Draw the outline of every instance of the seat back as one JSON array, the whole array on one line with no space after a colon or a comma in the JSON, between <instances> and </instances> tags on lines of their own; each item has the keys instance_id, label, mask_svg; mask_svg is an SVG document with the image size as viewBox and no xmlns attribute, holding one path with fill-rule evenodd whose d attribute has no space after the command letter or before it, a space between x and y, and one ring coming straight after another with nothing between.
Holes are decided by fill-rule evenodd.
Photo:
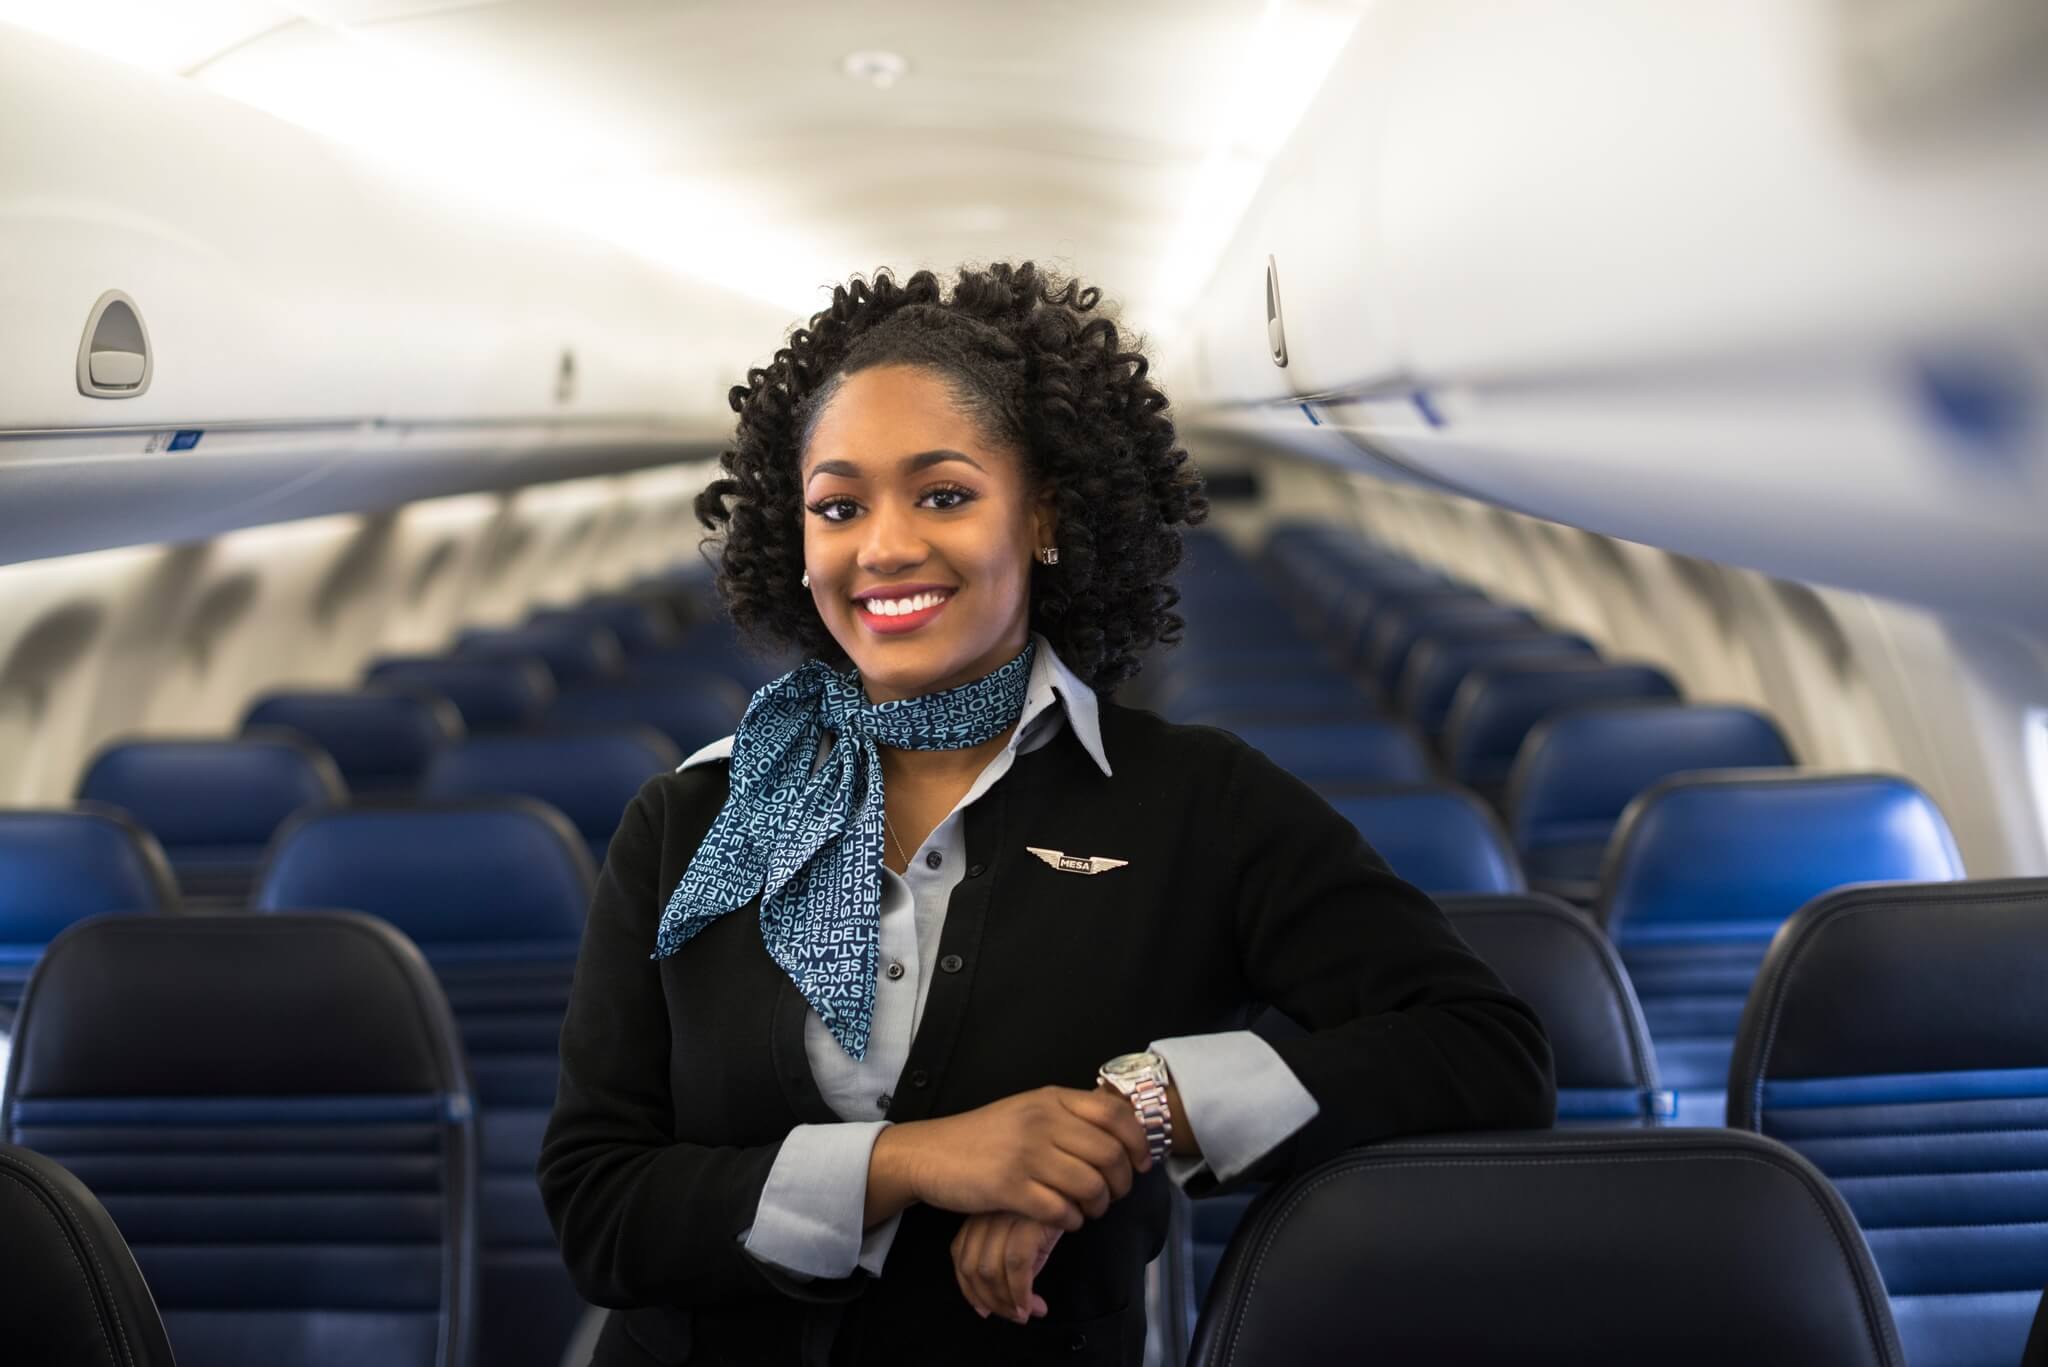
<instances>
[{"instance_id":1,"label":"seat back","mask_svg":"<svg viewBox=\"0 0 2048 1367\"><path fill-rule=\"evenodd\" d=\"M628 657L673 646L682 634L673 609L661 600L633 594L597 595L573 606L536 609L529 614L528 623L536 626L577 625L597 625L612 631Z\"/></svg>"},{"instance_id":2,"label":"seat back","mask_svg":"<svg viewBox=\"0 0 2048 1367\"><path fill-rule=\"evenodd\" d=\"M1429 635L1464 636L1530 636L1546 631L1527 610L1506 607L1470 593L1424 591L1402 598L1377 604L1366 636L1362 663L1382 697L1392 702L1397 697L1415 645Z\"/></svg>"},{"instance_id":3,"label":"seat back","mask_svg":"<svg viewBox=\"0 0 2048 1367\"><path fill-rule=\"evenodd\" d=\"M458 657L491 660L538 658L546 663L557 685L564 688L621 676L626 655L617 635L608 627L586 619L576 619L536 622L517 627L475 628L463 631L457 638L454 652Z\"/></svg>"},{"instance_id":4,"label":"seat back","mask_svg":"<svg viewBox=\"0 0 2048 1367\"><path fill-rule=\"evenodd\" d=\"M734 733L748 703L747 694L729 677L700 670L673 669L656 671L640 682L584 686L564 692L547 712L549 728L584 730L646 725L662 733L685 755L715 740Z\"/></svg>"},{"instance_id":5,"label":"seat back","mask_svg":"<svg viewBox=\"0 0 2048 1367\"><path fill-rule=\"evenodd\" d=\"M1414 734L1402 724L1381 718L1326 721L1266 721L1242 723L1233 728L1238 736L1280 766L1309 784L1427 784L1434 778L1428 760Z\"/></svg>"},{"instance_id":6,"label":"seat back","mask_svg":"<svg viewBox=\"0 0 2048 1367\"><path fill-rule=\"evenodd\" d=\"M1649 1032L1632 985L1613 945L1586 913L1544 895L1445 896L1439 902L1461 937L1541 1019L1550 1042L1557 1087L1557 1117L1559 1126L1649 1126L1671 1117L1676 1098L1659 1088Z\"/></svg>"},{"instance_id":7,"label":"seat back","mask_svg":"<svg viewBox=\"0 0 2048 1367\"><path fill-rule=\"evenodd\" d=\"M1262 1197L1233 1241L1199 1322L1192 1361L1202 1367L1292 1367L1305 1363L1454 1363L1464 1367L1718 1367L1903 1367L1881 1285L1842 1201L1803 1158L1772 1141L1728 1131L1648 1131L1513 1133L1381 1144L1343 1154Z\"/></svg>"},{"instance_id":8,"label":"seat back","mask_svg":"<svg viewBox=\"0 0 2048 1367\"><path fill-rule=\"evenodd\" d=\"M1961 861L1946 822L1930 798L1907 780L1885 775L1816 775L1754 771L1686 775L1662 781L1631 803L1621 819L1603 867L1597 914L1619 947L1648 1019L1663 1085L1678 1092L1681 1124L1721 1124L1731 1048L1742 1007L1771 937L1793 912L1820 893L1849 883L1875 881L1944 881L1963 877Z\"/></svg>"},{"instance_id":9,"label":"seat back","mask_svg":"<svg viewBox=\"0 0 2048 1367\"><path fill-rule=\"evenodd\" d=\"M1596 892L1600 865L1609 838L1627 803L1665 777L1696 770L1790 767L1794 758L1779 729L1766 715L1743 706L1631 701L1576 704L1546 713L1529 731L1511 768L1505 800L1509 833L1534 884L1585 887L1585 896ZM1453 748L1461 728L1454 724Z\"/></svg>"},{"instance_id":10,"label":"seat back","mask_svg":"<svg viewBox=\"0 0 2048 1367\"><path fill-rule=\"evenodd\" d=\"M445 990L462 1036L478 1098L481 1149L482 1311L477 1361L510 1367L553 1367L585 1308L570 1284L539 1197L536 1172L540 1141L556 1093L559 1036L594 874L584 840L557 811L527 799L501 798L403 809L353 809L312 814L283 831L254 901L260 911L324 905L368 912L391 922L420 945Z\"/></svg>"},{"instance_id":11,"label":"seat back","mask_svg":"<svg viewBox=\"0 0 2048 1367\"><path fill-rule=\"evenodd\" d=\"M463 737L462 715L452 702L430 692L394 689L354 691L277 691L259 697L243 716L242 732L283 729L302 735L334 760L352 796L360 798L410 794L436 752Z\"/></svg>"},{"instance_id":12,"label":"seat back","mask_svg":"<svg viewBox=\"0 0 2048 1367\"><path fill-rule=\"evenodd\" d=\"M1444 752L1452 777L1477 791L1496 798L1503 796L1514 759L1532 728L1558 709L1597 701L1676 701L1681 693L1676 683L1661 668L1641 663L1586 664L1568 657L1564 660L1512 658L1481 665L1466 674L1454 695L1445 721Z\"/></svg>"},{"instance_id":13,"label":"seat back","mask_svg":"<svg viewBox=\"0 0 2048 1367\"><path fill-rule=\"evenodd\" d=\"M289 816L303 808L346 803L349 792L332 759L295 732L265 732L229 739L130 740L106 746L87 768L76 793L79 800L117 807L154 835L164 850L185 897L237 902L246 896L270 839Z\"/></svg>"},{"instance_id":14,"label":"seat back","mask_svg":"<svg viewBox=\"0 0 2048 1367\"><path fill-rule=\"evenodd\" d=\"M180 1358L217 1367L318 1367L339 1362L454 1367L470 1362L475 1237L474 1128L464 1067L446 1002L416 950L388 925L357 915L98 917L63 932L38 964L22 1006L0 1117L0 1139L45 1153L94 1190L130 1244Z\"/></svg>"},{"instance_id":15,"label":"seat back","mask_svg":"<svg viewBox=\"0 0 2048 1367\"><path fill-rule=\"evenodd\" d=\"M4 1230L8 1249L5 1275L0 1275L0 1325L11 1361L85 1367L175 1367L170 1345L151 1294L127 1244L103 1206L86 1186L56 1162L25 1148L0 1143L0 1230Z\"/></svg>"},{"instance_id":16,"label":"seat back","mask_svg":"<svg viewBox=\"0 0 2048 1367\"><path fill-rule=\"evenodd\" d=\"M150 913L175 910L179 898L169 863L156 840L118 810L0 810L0 1036L5 1034L33 966L51 940L71 925L90 916L112 913Z\"/></svg>"},{"instance_id":17,"label":"seat back","mask_svg":"<svg viewBox=\"0 0 2048 1367\"><path fill-rule=\"evenodd\" d=\"M1444 734L1457 692L1469 675L1486 665L1509 661L1548 659L1563 669L1592 669L1600 660L1593 644L1582 635L1558 632L1513 632L1482 635L1432 634L1417 639L1398 687L1398 707L1432 742Z\"/></svg>"},{"instance_id":18,"label":"seat back","mask_svg":"<svg viewBox=\"0 0 2048 1367\"><path fill-rule=\"evenodd\" d=\"M1918 1367L2004 1367L2019 1360L2048 1270L2048 899L2048 878L1847 888L1821 896L1790 919L1770 949L1743 1017L1731 1072L1729 1123L1779 1138L1804 1154L1833 1179L1861 1225L1886 1285L1907 1358Z\"/></svg>"},{"instance_id":19,"label":"seat back","mask_svg":"<svg viewBox=\"0 0 2048 1367\"><path fill-rule=\"evenodd\" d=\"M373 662L364 674L366 684L422 689L445 697L456 707L468 735L524 730L539 723L556 692L553 676L545 661L537 657L500 657L487 659L393 655Z\"/></svg>"},{"instance_id":20,"label":"seat back","mask_svg":"<svg viewBox=\"0 0 2048 1367\"><path fill-rule=\"evenodd\" d=\"M1459 789L1436 786L1388 786L1356 789L1326 786L1324 792L1331 805L1354 825L1399 877L1428 893L1520 893L1525 887L1520 867L1496 820L1474 796Z\"/></svg>"},{"instance_id":21,"label":"seat back","mask_svg":"<svg viewBox=\"0 0 2048 1367\"><path fill-rule=\"evenodd\" d=\"M675 744L658 731L640 725L597 731L552 734L480 737L452 747L437 755L421 782L420 796L431 801L520 795L538 800L564 814L582 837L596 864L601 865L620 817L648 778L677 769L683 758Z\"/></svg>"},{"instance_id":22,"label":"seat back","mask_svg":"<svg viewBox=\"0 0 2048 1367\"><path fill-rule=\"evenodd\" d=\"M1289 676L1219 677L1198 678L1182 683L1171 681L1160 697L1161 713L1174 722L1225 725L1244 718L1301 720L1370 719L1377 713L1372 700L1347 678L1326 670Z\"/></svg>"}]
</instances>

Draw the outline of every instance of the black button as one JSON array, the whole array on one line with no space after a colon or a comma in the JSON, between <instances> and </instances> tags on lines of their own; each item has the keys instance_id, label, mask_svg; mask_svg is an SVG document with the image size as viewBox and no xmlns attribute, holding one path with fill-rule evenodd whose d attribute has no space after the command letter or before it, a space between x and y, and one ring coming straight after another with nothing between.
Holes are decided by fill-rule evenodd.
<instances>
[{"instance_id":1,"label":"black button","mask_svg":"<svg viewBox=\"0 0 2048 1367\"><path fill-rule=\"evenodd\" d=\"M973 878L978 878L984 873L984 867L981 863L971 864L967 872L968 877Z\"/></svg>"},{"instance_id":2,"label":"black button","mask_svg":"<svg viewBox=\"0 0 2048 1367\"><path fill-rule=\"evenodd\" d=\"M903 978L905 971L904 965L899 961L891 961L884 972L889 979L894 980Z\"/></svg>"},{"instance_id":3,"label":"black button","mask_svg":"<svg viewBox=\"0 0 2048 1367\"><path fill-rule=\"evenodd\" d=\"M887 1112L892 1103L892 1098L890 1094L884 1093L877 1098L877 1106L880 1111Z\"/></svg>"},{"instance_id":4,"label":"black button","mask_svg":"<svg viewBox=\"0 0 2048 1367\"><path fill-rule=\"evenodd\" d=\"M940 851L935 850L928 852L925 861L929 869L938 870L943 864L943 856Z\"/></svg>"},{"instance_id":5,"label":"black button","mask_svg":"<svg viewBox=\"0 0 2048 1367\"><path fill-rule=\"evenodd\" d=\"M940 966L943 971L950 974L960 972L964 965L964 960L958 954L948 954L941 959Z\"/></svg>"},{"instance_id":6,"label":"black button","mask_svg":"<svg viewBox=\"0 0 2048 1367\"><path fill-rule=\"evenodd\" d=\"M927 1072L923 1070L916 1070L911 1075L909 1080L914 1088L923 1089L929 1084L929 1078Z\"/></svg>"},{"instance_id":7,"label":"black button","mask_svg":"<svg viewBox=\"0 0 2048 1367\"><path fill-rule=\"evenodd\" d=\"M1083 1333L1076 1331L1070 1335L1067 1341L1067 1349L1071 1352L1079 1352L1087 1346L1087 1336Z\"/></svg>"}]
</instances>

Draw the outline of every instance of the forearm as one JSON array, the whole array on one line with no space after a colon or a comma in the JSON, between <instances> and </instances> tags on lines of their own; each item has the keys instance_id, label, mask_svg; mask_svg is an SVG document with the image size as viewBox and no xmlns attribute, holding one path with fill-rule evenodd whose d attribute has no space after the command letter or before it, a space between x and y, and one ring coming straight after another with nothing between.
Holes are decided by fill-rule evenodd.
<instances>
[{"instance_id":1,"label":"forearm","mask_svg":"<svg viewBox=\"0 0 2048 1367\"><path fill-rule=\"evenodd\" d=\"M914 1132L921 1121L892 1125L882 1131L871 1150L863 1215L864 1227L871 1228L895 1216L918 1201L913 1186L910 1160L916 1137Z\"/></svg>"}]
</instances>

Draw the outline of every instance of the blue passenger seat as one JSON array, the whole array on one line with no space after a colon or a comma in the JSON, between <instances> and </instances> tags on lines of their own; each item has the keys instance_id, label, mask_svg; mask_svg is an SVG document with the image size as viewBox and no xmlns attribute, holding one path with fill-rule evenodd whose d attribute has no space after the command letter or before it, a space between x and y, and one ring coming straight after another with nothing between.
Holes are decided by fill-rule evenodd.
<instances>
[{"instance_id":1,"label":"blue passenger seat","mask_svg":"<svg viewBox=\"0 0 2048 1367\"><path fill-rule=\"evenodd\" d=\"M1790 767L1795 759L1776 725L1761 713L1742 706L1621 702L1580 704L1549 713L1531 729L1514 759L1504 800L1510 835L1534 886L1582 903L1597 896L1600 865L1609 839L1627 803L1661 779L1692 770ZM1465 728L1454 723L1452 747L1455 757Z\"/></svg>"},{"instance_id":2,"label":"blue passenger seat","mask_svg":"<svg viewBox=\"0 0 2048 1367\"><path fill-rule=\"evenodd\" d=\"M573 619L498 628L473 628L459 633L453 654L458 658L493 660L538 658L547 664L557 686L563 688L620 677L625 671L625 653L617 635L608 627L587 620Z\"/></svg>"},{"instance_id":3,"label":"blue passenger seat","mask_svg":"<svg viewBox=\"0 0 2048 1367\"><path fill-rule=\"evenodd\" d=\"M74 923L96 915L169 912L178 908L178 894L170 865L156 839L115 810L0 810L0 1072L4 1072L8 1036L28 977L51 940Z\"/></svg>"},{"instance_id":4,"label":"blue passenger seat","mask_svg":"<svg viewBox=\"0 0 2048 1367\"><path fill-rule=\"evenodd\" d=\"M392 688L351 692L285 691L259 697L243 717L242 734L281 728L301 734L333 758L352 796L359 799L401 796L412 793L436 751L463 738L462 716L453 703L432 693Z\"/></svg>"},{"instance_id":5,"label":"blue passenger seat","mask_svg":"<svg viewBox=\"0 0 2048 1367\"><path fill-rule=\"evenodd\" d=\"M416 950L388 926L366 917L331 913L277 918L234 915L99 918L71 927L53 942L28 985L0 1118L0 1137L57 1160L97 1195L132 1248L180 1361L191 1367L466 1367L474 1325L475 1131L467 1080L447 1004Z\"/></svg>"},{"instance_id":6,"label":"blue passenger seat","mask_svg":"<svg viewBox=\"0 0 2048 1367\"><path fill-rule=\"evenodd\" d=\"M211 740L130 740L106 746L88 767L75 794L79 800L119 808L156 837L168 858L184 899L238 906L246 897L274 834L289 817L304 808L344 804L350 796L338 769L327 754L294 732L282 731Z\"/></svg>"},{"instance_id":7,"label":"blue passenger seat","mask_svg":"<svg viewBox=\"0 0 2048 1367\"><path fill-rule=\"evenodd\" d=\"M1241 723L1232 728L1239 737L1290 773L1310 784L1427 784L1435 777L1419 741L1407 727L1394 721L1356 719L1333 721L1270 721Z\"/></svg>"},{"instance_id":8,"label":"blue passenger seat","mask_svg":"<svg viewBox=\"0 0 2048 1367\"><path fill-rule=\"evenodd\" d=\"M1245 720L1343 720L1370 719L1378 714L1371 697L1343 676L1327 671L1275 677L1258 675L1199 678L1188 681L1171 680L1158 699L1160 713L1173 722L1226 726Z\"/></svg>"},{"instance_id":9,"label":"blue passenger seat","mask_svg":"<svg viewBox=\"0 0 2048 1367\"><path fill-rule=\"evenodd\" d=\"M1592 642L1575 633L1510 631L1475 634L1456 632L1430 634L1418 639L1410 653L1397 696L1398 707L1433 744L1442 740L1457 692L1470 674L1488 666L1539 660L1563 671L1596 667L1601 660Z\"/></svg>"},{"instance_id":10,"label":"blue passenger seat","mask_svg":"<svg viewBox=\"0 0 2048 1367\"><path fill-rule=\"evenodd\" d=\"M1680 695L1679 687L1661 668L1641 663L1596 664L1569 656L1562 658L1506 658L1485 663L1467 673L1457 688L1444 723L1443 750L1452 777L1497 805L1502 801L1513 762L1527 734L1543 717L1563 707L1611 700L1676 702Z\"/></svg>"},{"instance_id":11,"label":"blue passenger seat","mask_svg":"<svg viewBox=\"0 0 2048 1367\"><path fill-rule=\"evenodd\" d=\"M1808 775L1751 771L1686 775L1664 780L1632 802L1619 823L1604 864L1596 914L1616 941L1648 1018L1663 1084L1679 1093L1679 1124L1722 1124L1731 1048L1743 1006L1767 946L1787 917L1823 891L1856 882L1953 880L1965 876L1949 827L1930 798L1906 779L1883 775Z\"/></svg>"},{"instance_id":12,"label":"blue passenger seat","mask_svg":"<svg viewBox=\"0 0 2048 1367\"><path fill-rule=\"evenodd\" d=\"M748 695L729 676L698 670L675 670L658 673L639 673L635 682L584 686L564 692L549 710L546 718L551 729L585 729L643 724L662 733L685 755L735 731L748 702Z\"/></svg>"},{"instance_id":13,"label":"blue passenger seat","mask_svg":"<svg viewBox=\"0 0 2048 1367\"><path fill-rule=\"evenodd\" d=\"M533 798L563 813L585 841L595 864L601 865L620 818L647 779L678 768L683 758L676 745L660 732L640 725L596 731L538 735L482 737L447 749L435 758L420 787L422 799L461 799L508 796Z\"/></svg>"},{"instance_id":14,"label":"blue passenger seat","mask_svg":"<svg viewBox=\"0 0 2048 1367\"><path fill-rule=\"evenodd\" d=\"M529 626L553 626L563 624L600 626L614 633L627 657L672 648L680 639L682 629L671 606L662 600L631 594L596 595L574 606L537 608L528 615Z\"/></svg>"},{"instance_id":15,"label":"blue passenger seat","mask_svg":"<svg viewBox=\"0 0 2048 1367\"><path fill-rule=\"evenodd\" d=\"M175 1367L172 1351L156 1304L128 1245L99 1200L75 1176L51 1159L19 1146L0 1144L0 1231L4 1231L8 1255L0 1279L0 1329L10 1362L68 1367Z\"/></svg>"},{"instance_id":16,"label":"blue passenger seat","mask_svg":"<svg viewBox=\"0 0 2048 1367\"><path fill-rule=\"evenodd\" d=\"M554 679L545 661L537 657L478 659L395 655L376 660L365 673L366 684L422 689L447 698L457 709L468 735L526 730L539 724L556 693Z\"/></svg>"},{"instance_id":17,"label":"blue passenger seat","mask_svg":"<svg viewBox=\"0 0 2048 1367\"><path fill-rule=\"evenodd\" d=\"M1324 784L1323 792L1335 810L1349 820L1400 878L1429 893L1522 893L1526 885L1517 860L1495 818L1474 796L1460 789L1438 786L1388 786L1356 788Z\"/></svg>"},{"instance_id":18,"label":"blue passenger seat","mask_svg":"<svg viewBox=\"0 0 2048 1367\"><path fill-rule=\"evenodd\" d=\"M1391 704L1399 698L1405 673L1416 645L1427 637L1494 637L1548 635L1549 631L1524 609L1504 607L1475 594L1436 591L1407 595L1383 604L1373 613L1362 644L1354 650L1353 663L1366 670L1381 698Z\"/></svg>"},{"instance_id":19,"label":"blue passenger seat","mask_svg":"<svg viewBox=\"0 0 2048 1367\"><path fill-rule=\"evenodd\" d=\"M1791 1144L1831 1178L1860 1223L1887 1288L1907 1358L1916 1367L2008 1367L2019 1360L2048 1275L2048 878L1847 888L1818 897L1789 921L1769 950L1743 1018L1730 1077L1729 1122Z\"/></svg>"},{"instance_id":20,"label":"blue passenger seat","mask_svg":"<svg viewBox=\"0 0 2048 1367\"><path fill-rule=\"evenodd\" d=\"M557 811L527 799L502 798L414 808L360 808L309 814L283 831L256 898L259 910L337 906L382 917L417 942L440 979L461 1030L480 1112L482 1296L477 1363L500 1367L553 1367L585 1308L570 1283L540 1200L536 1178L539 1144L556 1087L558 1039L593 879L586 842Z\"/></svg>"},{"instance_id":21,"label":"blue passenger seat","mask_svg":"<svg viewBox=\"0 0 2048 1367\"><path fill-rule=\"evenodd\" d=\"M1618 1130L1486 1134L1386 1142L1342 1154L1262 1197L1232 1242L1200 1320L1190 1361L1198 1367L1300 1367L1304 1364L1434 1364L1480 1367L1904 1367L1883 1289L1843 1202L1808 1162L1780 1144L1733 1131Z\"/></svg>"}]
</instances>

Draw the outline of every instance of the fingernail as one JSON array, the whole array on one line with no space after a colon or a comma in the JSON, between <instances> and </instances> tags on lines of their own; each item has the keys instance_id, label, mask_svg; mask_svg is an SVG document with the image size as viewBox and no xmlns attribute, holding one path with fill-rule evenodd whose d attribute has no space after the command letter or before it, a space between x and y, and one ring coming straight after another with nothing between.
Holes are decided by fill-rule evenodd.
<instances>
[{"instance_id":1,"label":"fingernail","mask_svg":"<svg viewBox=\"0 0 2048 1367\"><path fill-rule=\"evenodd\" d=\"M976 1313L980 1318L985 1319L989 1316L989 1311L981 1308L977 1308Z\"/></svg>"}]
</instances>

